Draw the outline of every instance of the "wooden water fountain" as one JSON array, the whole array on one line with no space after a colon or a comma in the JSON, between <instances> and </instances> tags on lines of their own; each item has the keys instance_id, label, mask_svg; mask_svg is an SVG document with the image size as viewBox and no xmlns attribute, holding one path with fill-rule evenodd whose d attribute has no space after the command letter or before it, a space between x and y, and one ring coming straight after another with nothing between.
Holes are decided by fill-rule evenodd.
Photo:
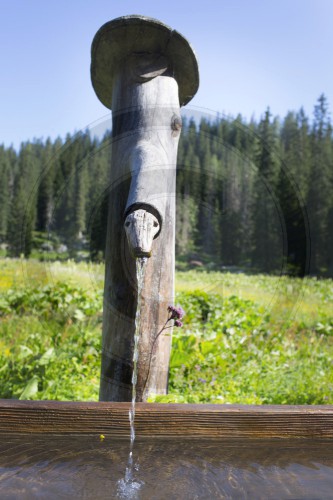
<instances>
[{"instance_id":1,"label":"wooden water fountain","mask_svg":"<svg viewBox=\"0 0 333 500\"><path fill-rule=\"evenodd\" d=\"M131 401L135 319L137 313L138 295L135 268L137 258L147 257L140 312L141 322L136 385L137 401L144 401L150 393L166 394L171 343L171 335L157 336L167 318L167 306L173 303L174 292L175 242L175 191L177 150L181 127L180 107L191 100L198 88L198 66L193 50L182 35L156 20L140 16L125 16L107 23L97 32L92 45L91 79L97 96L104 105L112 110L112 153L106 255L103 328L103 347L101 374L100 399L104 401Z\"/></svg>"},{"instance_id":2,"label":"wooden water fountain","mask_svg":"<svg viewBox=\"0 0 333 500\"><path fill-rule=\"evenodd\" d=\"M137 401L144 401L150 393L166 394L171 337L161 335L155 346L154 340L167 315L167 306L173 302L174 282L175 190L177 146L181 129L180 107L190 101L198 89L198 67L194 53L187 41L177 32L155 20L139 16L126 16L107 23L98 31L93 41L91 74L93 86L98 97L112 112L112 161L110 179L109 219L107 233L106 268L100 401L96 403L4 400L0 401L0 433L87 434L129 436L128 412L130 407L134 325L138 300L135 264L137 258L148 257L143 289L141 311L141 335L138 364ZM137 436L161 437L234 438L304 438L333 437L333 406L274 406L153 404L139 402L136 407L135 423Z\"/></svg>"}]
</instances>

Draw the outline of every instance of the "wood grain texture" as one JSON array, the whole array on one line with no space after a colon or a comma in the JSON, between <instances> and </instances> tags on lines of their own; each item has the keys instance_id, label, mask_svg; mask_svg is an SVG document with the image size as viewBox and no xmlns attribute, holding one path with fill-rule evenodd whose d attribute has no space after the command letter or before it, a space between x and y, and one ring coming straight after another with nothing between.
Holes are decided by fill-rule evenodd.
<instances>
[{"instance_id":1,"label":"wood grain texture","mask_svg":"<svg viewBox=\"0 0 333 500\"><path fill-rule=\"evenodd\" d=\"M149 255L150 251L144 252L142 244L130 249L124 234L124 219L136 210L143 209L151 216L156 216L159 227L151 246L152 252L147 263L140 309L141 320L136 390L136 401L147 401L149 394L167 394L168 372L171 344L171 328L167 333L161 331L168 318L167 308L174 300L175 234L175 193L177 149L181 127L180 106L189 102L196 93L199 83L198 63L192 48L181 34L155 19L135 15L121 17L107 23L96 33L92 46L91 74L92 84L98 97L103 104L112 110L112 153L109 192L109 205L105 260L105 276L100 397L101 401L131 401L135 321L138 299L138 289L135 277L135 258L130 255ZM135 235L144 233L135 227Z\"/></svg>"},{"instance_id":2,"label":"wood grain texture","mask_svg":"<svg viewBox=\"0 0 333 500\"><path fill-rule=\"evenodd\" d=\"M101 27L96 34L93 41L91 51L91 78L94 89L99 99L106 107L114 109L112 92L114 80L119 68L119 62L133 53L137 59L143 54L150 54L150 65L154 68L147 70L144 64L140 64L141 68L138 74L146 78L151 73L155 74L162 68L166 61L179 86L179 98L181 105L187 104L197 92L199 84L199 75L198 64L194 51L186 39L178 32L158 20L143 16L131 15L114 19Z\"/></svg>"},{"instance_id":3,"label":"wood grain texture","mask_svg":"<svg viewBox=\"0 0 333 500\"><path fill-rule=\"evenodd\" d=\"M132 389L131 380L133 361L135 316L138 300L138 289L135 270L135 260L129 247L124 225L126 216L133 210L143 208L157 215L161 228L153 241L151 254L146 265L141 305L141 321L136 392L136 401L145 401L150 394L165 394L167 390L169 361L171 345L171 328L167 330L168 335L161 334L155 341L168 316L167 308L174 300L175 236L175 192L177 151L181 125L179 110L178 89L176 80L168 74L159 75L143 83L136 81L137 59L130 58L120 68L113 86L113 113L112 154L110 174L110 191L107 238L105 258L105 287L104 291L102 355L100 401L130 401ZM179 121L179 126L175 128L176 117ZM143 61L141 56L139 63L140 69ZM146 71L150 68L147 62Z\"/></svg>"},{"instance_id":4,"label":"wood grain texture","mask_svg":"<svg viewBox=\"0 0 333 500\"><path fill-rule=\"evenodd\" d=\"M333 438L333 406L278 406L225 405L161 404L136 403L135 425L137 437L192 438L266 438ZM87 434L101 434L129 438L129 403L89 402L20 401L0 400L0 433Z\"/></svg>"}]
</instances>

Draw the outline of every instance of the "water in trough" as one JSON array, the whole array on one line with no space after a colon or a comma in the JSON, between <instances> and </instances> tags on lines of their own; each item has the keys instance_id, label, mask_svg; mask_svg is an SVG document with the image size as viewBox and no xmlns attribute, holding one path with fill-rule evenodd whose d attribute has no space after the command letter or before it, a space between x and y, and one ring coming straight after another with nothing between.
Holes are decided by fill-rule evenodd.
<instances>
[{"instance_id":1,"label":"water in trough","mask_svg":"<svg viewBox=\"0 0 333 500\"><path fill-rule=\"evenodd\" d=\"M121 498L149 500L172 499L200 499L204 500L223 499L278 500L291 499L314 500L333 499L333 447L331 440L249 440L243 439L225 440L137 439L134 444L135 464L140 468L132 472L139 487L119 491L119 482L124 478L124 467L128 460L128 441L107 437L101 442L98 436L1 435L0 440L0 498L4 500L15 499L34 500L38 498L51 500L66 499L117 499Z\"/></svg>"}]
</instances>

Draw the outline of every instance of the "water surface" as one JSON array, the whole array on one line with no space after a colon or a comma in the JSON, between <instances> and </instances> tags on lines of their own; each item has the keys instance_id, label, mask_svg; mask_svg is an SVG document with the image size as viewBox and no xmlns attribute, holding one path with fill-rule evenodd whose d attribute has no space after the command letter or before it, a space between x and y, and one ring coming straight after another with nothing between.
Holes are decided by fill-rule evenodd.
<instances>
[{"instance_id":1,"label":"water surface","mask_svg":"<svg viewBox=\"0 0 333 500\"><path fill-rule=\"evenodd\" d=\"M118 440L107 437L101 441L99 436L32 436L23 435L9 436L1 435L0 440L0 500L15 499L109 499L126 498L150 500L157 499L175 500L214 499L263 499L324 500L333 499L333 441L325 440L312 441L304 440L235 440L231 441L136 439L133 450L133 485L124 483L130 443L126 440Z\"/></svg>"}]
</instances>

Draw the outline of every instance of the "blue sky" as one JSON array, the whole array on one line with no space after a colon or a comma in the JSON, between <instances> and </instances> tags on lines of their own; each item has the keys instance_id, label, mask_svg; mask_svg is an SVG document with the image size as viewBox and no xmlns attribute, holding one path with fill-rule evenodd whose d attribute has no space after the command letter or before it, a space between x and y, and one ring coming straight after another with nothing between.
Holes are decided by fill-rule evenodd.
<instances>
[{"instance_id":1,"label":"blue sky","mask_svg":"<svg viewBox=\"0 0 333 500\"><path fill-rule=\"evenodd\" d=\"M311 117L314 105L319 95L324 92L333 107L333 0L215 0L195 1L117 0L0 0L0 37L1 59L0 98L0 143L17 147L21 141L60 136L83 129L108 114L108 110L97 100L90 82L90 48L93 37L102 24L120 15L141 14L156 18L178 30L190 41L198 56L200 67L200 89L188 107L193 106L233 115L240 113L249 120L253 114L258 120L269 105L273 114L284 117L288 110L297 110L303 105L307 114Z\"/></svg>"}]
</instances>

